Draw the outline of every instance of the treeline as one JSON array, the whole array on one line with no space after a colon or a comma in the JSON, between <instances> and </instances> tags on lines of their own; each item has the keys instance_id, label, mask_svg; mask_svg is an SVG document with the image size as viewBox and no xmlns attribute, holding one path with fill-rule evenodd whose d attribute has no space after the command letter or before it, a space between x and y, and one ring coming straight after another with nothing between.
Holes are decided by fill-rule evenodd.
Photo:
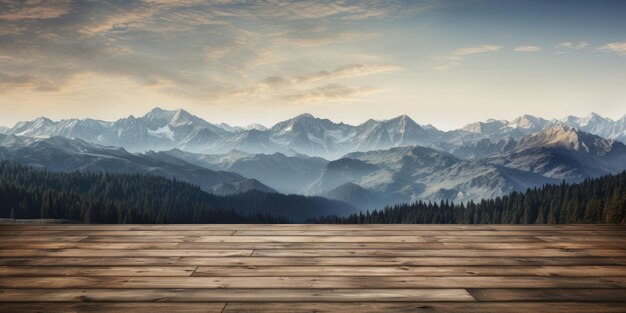
<instances>
[{"instance_id":1,"label":"treeline","mask_svg":"<svg viewBox=\"0 0 626 313\"><path fill-rule=\"evenodd\" d=\"M77 172L65 173L51 172L8 162L0 162L0 218L31 218L64 219L87 223L284 223L298 221L297 217L300 211L335 212L342 208L340 204L321 198L265 193L256 191L230 196L218 196L206 193L195 185L150 175ZM564 183L529 189L525 192L514 192L505 196L482 201L456 204L448 201L434 202L420 201L342 217L332 216L308 221L315 223L342 223L349 224L372 223L410 223L525 224L607 223L616 224L626 224L626 171L618 175L610 175L573 184Z\"/></svg>"},{"instance_id":2,"label":"treeline","mask_svg":"<svg viewBox=\"0 0 626 313\"><path fill-rule=\"evenodd\" d=\"M271 196L260 192L243 195L239 197L231 196L222 197L209 194L194 185L151 175L75 172L65 173L51 172L20 165L10 162L0 162L0 217L21 219L38 218L66 219L87 223L281 223L287 220L265 214L251 212L243 213L238 211L234 204L240 207L249 207L272 206Z\"/></svg>"},{"instance_id":3,"label":"treeline","mask_svg":"<svg viewBox=\"0 0 626 313\"><path fill-rule=\"evenodd\" d=\"M456 204L447 201L437 202L430 202L418 201L412 204L404 204L364 213L354 214L344 218L333 216L320 219L317 223L366 224L371 223L394 224L406 223L411 224L558 224L593 223L626 224L626 171L620 174L605 176L593 179L587 179L580 183L572 184L564 183L529 189L525 192L513 192L508 195L478 202Z\"/></svg>"}]
</instances>

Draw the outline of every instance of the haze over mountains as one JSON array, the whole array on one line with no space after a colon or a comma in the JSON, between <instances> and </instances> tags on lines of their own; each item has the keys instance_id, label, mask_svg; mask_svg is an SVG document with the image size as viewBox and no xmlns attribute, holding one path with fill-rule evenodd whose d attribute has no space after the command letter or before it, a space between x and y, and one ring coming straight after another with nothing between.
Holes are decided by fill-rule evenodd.
<instances>
[{"instance_id":1,"label":"haze over mountains","mask_svg":"<svg viewBox=\"0 0 626 313\"><path fill-rule=\"evenodd\" d=\"M626 117L614 121L594 114L581 118L569 116L557 121L525 115L511 121L491 120L474 123L453 131L441 131L430 125L420 125L405 115L382 121L370 120L355 126L303 114L268 128L258 125L235 127L225 124L212 124L183 110L170 111L156 108L141 117L129 117L110 122L87 119L73 119L54 121L42 117L32 121L20 122L10 128L0 128L0 158L59 171L79 170L146 173L189 181L212 193L231 194L252 190L322 196L347 202L362 209L421 199L465 201L494 197L513 191L565 180L575 182L583 179L618 172L626 168Z\"/></svg>"},{"instance_id":2,"label":"haze over mountains","mask_svg":"<svg viewBox=\"0 0 626 313\"><path fill-rule=\"evenodd\" d=\"M245 192L253 189L268 192L275 192L272 188L268 187L253 179L249 179L233 172L219 171L214 171L187 163L181 160L173 158L168 160L154 158L147 154L132 154L122 148L96 145L77 139L70 139L58 136L47 138L34 138L0 134L0 159L13 160L27 165L44 168L53 171L64 172L79 171L149 174L182 180L192 183L211 193L222 195Z\"/></svg>"}]
</instances>

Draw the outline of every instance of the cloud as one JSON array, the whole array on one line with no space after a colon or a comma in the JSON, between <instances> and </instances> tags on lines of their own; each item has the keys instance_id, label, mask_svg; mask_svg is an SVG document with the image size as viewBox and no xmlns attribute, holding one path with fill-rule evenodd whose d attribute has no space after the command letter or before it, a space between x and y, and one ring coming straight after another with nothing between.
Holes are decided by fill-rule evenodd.
<instances>
[{"instance_id":1,"label":"cloud","mask_svg":"<svg viewBox=\"0 0 626 313\"><path fill-rule=\"evenodd\" d=\"M220 59L225 57L233 53L235 49L231 46L224 46L222 47L206 47L205 50L205 54L208 59L213 60Z\"/></svg>"},{"instance_id":2,"label":"cloud","mask_svg":"<svg viewBox=\"0 0 626 313\"><path fill-rule=\"evenodd\" d=\"M261 0L257 1L248 2L244 5L224 5L220 6L221 11L225 14L233 16L244 17L252 17L275 18L285 20L312 20L333 18L340 20L358 20L376 18L381 18L403 16L430 9L440 5L438 2L429 0L416 1L390 0L350 1L320 0L309 0L289 1Z\"/></svg>"},{"instance_id":3,"label":"cloud","mask_svg":"<svg viewBox=\"0 0 626 313\"><path fill-rule=\"evenodd\" d=\"M599 50L607 52L615 53L619 55L626 55L626 42L613 42L602 46L597 49Z\"/></svg>"},{"instance_id":4,"label":"cloud","mask_svg":"<svg viewBox=\"0 0 626 313\"><path fill-rule=\"evenodd\" d=\"M81 32L85 34L98 35L110 33L125 33L141 31L150 33L165 32L177 32L192 31L201 27L211 25L227 25L229 22L222 17L216 15L213 10L199 2L170 1L168 2L149 2L151 5L135 5L131 2L124 6L110 5L106 2L100 5L101 14L95 14L94 17L81 28Z\"/></svg>"},{"instance_id":5,"label":"cloud","mask_svg":"<svg viewBox=\"0 0 626 313\"><path fill-rule=\"evenodd\" d=\"M488 44L484 44L486 45L467 47L459 49L458 49L452 52L453 57L454 56L463 56L475 54L479 54L491 52L498 51L502 46Z\"/></svg>"},{"instance_id":6,"label":"cloud","mask_svg":"<svg viewBox=\"0 0 626 313\"><path fill-rule=\"evenodd\" d=\"M435 69L442 70L446 70L459 65L461 60L465 57L470 55L490 53L500 50L502 46L490 44L483 44L485 45L466 47L462 48L452 51L450 54L440 58L444 63L435 67Z\"/></svg>"},{"instance_id":7,"label":"cloud","mask_svg":"<svg viewBox=\"0 0 626 313\"><path fill-rule=\"evenodd\" d=\"M366 95L382 91L384 89L373 87L350 87L337 84L329 84L327 85L321 86L284 96L282 100L299 103L322 102L328 101L345 100L357 98Z\"/></svg>"},{"instance_id":8,"label":"cloud","mask_svg":"<svg viewBox=\"0 0 626 313\"><path fill-rule=\"evenodd\" d=\"M330 70L323 70L299 76L291 76L287 77L275 76L268 77L260 82L260 85L274 87L295 84L299 84L316 82L324 80L324 81L369 75L397 71L401 69L397 66L387 65L355 64L340 67Z\"/></svg>"},{"instance_id":9,"label":"cloud","mask_svg":"<svg viewBox=\"0 0 626 313\"><path fill-rule=\"evenodd\" d=\"M301 75L278 75L266 77L255 84L251 86L240 88L232 93L233 96L242 97L252 97L256 99L275 99L294 102L303 102L324 101L330 99L346 98L371 92L378 91L378 88L368 87L355 87L342 85L335 83L328 83L336 80L353 78L358 77L392 72L401 70L401 68L393 65L355 64L351 64L327 70L322 70ZM319 85L322 81L326 84Z\"/></svg>"},{"instance_id":10,"label":"cloud","mask_svg":"<svg viewBox=\"0 0 626 313\"><path fill-rule=\"evenodd\" d=\"M60 90L69 84L69 80L73 77L69 76L64 76L57 80L50 80L49 78L20 74L13 74L4 72L0 72L0 90L17 89L28 89L45 92L54 92Z\"/></svg>"},{"instance_id":11,"label":"cloud","mask_svg":"<svg viewBox=\"0 0 626 313\"><path fill-rule=\"evenodd\" d=\"M556 45L557 48L567 49L571 49L578 50L583 49L589 46L589 43L586 41L581 41L577 42L561 42L557 44Z\"/></svg>"},{"instance_id":12,"label":"cloud","mask_svg":"<svg viewBox=\"0 0 626 313\"><path fill-rule=\"evenodd\" d=\"M571 48L573 47L573 43L571 42L561 42L556 45L557 48Z\"/></svg>"},{"instance_id":13,"label":"cloud","mask_svg":"<svg viewBox=\"0 0 626 313\"><path fill-rule=\"evenodd\" d=\"M377 37L378 33L357 31L344 31L328 28L327 29L321 30L289 31L283 34L277 35L275 41L276 45L288 45L302 47L313 47L336 43L342 43L367 40Z\"/></svg>"},{"instance_id":14,"label":"cloud","mask_svg":"<svg viewBox=\"0 0 626 313\"><path fill-rule=\"evenodd\" d=\"M526 45L524 46L519 46L514 48L514 51L517 52L536 52L541 50L541 47L532 45Z\"/></svg>"},{"instance_id":15,"label":"cloud","mask_svg":"<svg viewBox=\"0 0 626 313\"><path fill-rule=\"evenodd\" d=\"M38 92L73 92L77 84L76 77L127 79L156 92L199 99L256 95L259 91L278 99L282 96L267 91L280 87L283 93L297 94L297 88L314 89L313 84L324 81L368 75L399 70L394 66L369 64L381 59L351 54L351 65L309 73L298 76L281 75L263 80L267 72L290 73L296 69L317 68L332 61L337 51L321 46L371 40L379 34L363 26L364 20L404 16L435 6L431 0L415 1L388 0L356 1L308 1L180 0L102 1L40 0L16 1L0 0L0 68L2 72L0 87L4 91L15 91L20 93L25 89ZM321 58L315 54L315 49L327 54ZM344 87L345 90L363 91L356 87ZM330 94L330 87L324 92L320 89L319 94ZM267 90L256 90L263 83ZM358 49L357 45L349 45L353 51Z\"/></svg>"},{"instance_id":16,"label":"cloud","mask_svg":"<svg viewBox=\"0 0 626 313\"><path fill-rule=\"evenodd\" d=\"M300 77L296 78L300 81L307 82L334 79L359 76L370 75L380 73L391 72L400 70L400 68L396 66L388 65L355 64L354 64L333 69L329 71L324 70Z\"/></svg>"},{"instance_id":17,"label":"cloud","mask_svg":"<svg viewBox=\"0 0 626 313\"><path fill-rule=\"evenodd\" d=\"M2 0L0 3L0 20L11 21L26 20L49 19L57 18L68 13L70 9L71 0L37 1L39 0L27 1L22 1Z\"/></svg>"}]
</instances>

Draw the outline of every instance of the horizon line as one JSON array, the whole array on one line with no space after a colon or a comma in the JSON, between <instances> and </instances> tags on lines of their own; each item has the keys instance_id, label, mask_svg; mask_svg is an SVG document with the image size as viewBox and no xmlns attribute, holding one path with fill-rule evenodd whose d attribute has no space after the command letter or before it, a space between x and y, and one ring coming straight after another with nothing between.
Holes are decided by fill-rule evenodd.
<instances>
[{"instance_id":1,"label":"horizon line","mask_svg":"<svg viewBox=\"0 0 626 313\"><path fill-rule=\"evenodd\" d=\"M279 123L293 119L305 115L309 115L317 119L326 119L336 124L342 124L350 126L359 126L371 120L379 122L391 120L405 116L412 120L420 126L430 126L441 131L450 131L459 130L474 123L487 123L493 121L499 121L509 123L518 118L528 116L542 119L549 122L556 121L561 121L566 118L570 117L581 118L596 116L615 122L626 118L626 113L617 118L606 116L595 112L591 112L585 115L580 116L568 114L560 118L546 118L541 116L528 113L516 116L511 119L499 119L490 117L485 119L479 120L464 124L459 127L447 129L438 127L430 123L419 123L416 119L405 113L384 119L369 118L357 124L347 123L343 121L337 121L329 117L324 117L307 112L300 113L289 118L275 122L269 126L265 124L254 121L245 125L238 125L220 121L212 122L201 116L181 107L174 109L165 109L160 106L156 106L151 109L142 115L138 115L130 114L126 116L121 116L114 120L99 119L94 117L88 117L80 118L76 117L55 119L50 118L44 115L38 116L28 120L19 120L14 122L12 126L0 125L0 127L8 129L15 127L18 123L30 122L41 118L49 120L53 122L58 122L70 120L92 120L110 123L126 118L140 118L155 110L159 110L171 112L182 111L186 112L207 122L218 126L224 124L230 127L245 128L254 125L259 125L269 129Z\"/></svg>"}]
</instances>

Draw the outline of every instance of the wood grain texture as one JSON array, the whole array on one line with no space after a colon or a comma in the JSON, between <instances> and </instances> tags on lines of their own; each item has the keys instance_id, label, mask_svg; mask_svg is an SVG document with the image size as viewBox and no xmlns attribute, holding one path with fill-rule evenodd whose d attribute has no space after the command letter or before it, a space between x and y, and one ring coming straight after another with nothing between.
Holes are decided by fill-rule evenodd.
<instances>
[{"instance_id":1,"label":"wood grain texture","mask_svg":"<svg viewBox=\"0 0 626 313\"><path fill-rule=\"evenodd\" d=\"M223 242L227 243L246 242L267 242L274 243L289 242L293 243L304 242L350 242L377 243L432 242L539 242L543 240L532 236L458 236L454 235L444 236L409 236L396 234L395 236L357 236L353 235L337 236L330 236L326 235L320 236L200 236L193 242ZM610 238L624 238L617 236L603 236Z\"/></svg>"},{"instance_id":2,"label":"wood grain texture","mask_svg":"<svg viewBox=\"0 0 626 313\"><path fill-rule=\"evenodd\" d=\"M27 266L0 266L0 277L29 276L39 277L52 276L66 276L70 277L77 276L119 276L123 277L142 276L160 277L165 276L169 277L174 276L191 276L198 267L194 266L177 267L157 266L152 267L134 266L127 267L115 265L115 266L93 266L88 267L84 266L80 267L56 266L35 267Z\"/></svg>"},{"instance_id":3,"label":"wood grain texture","mask_svg":"<svg viewBox=\"0 0 626 313\"><path fill-rule=\"evenodd\" d=\"M357 312L362 313L394 312L401 313L499 313L503 312L514 313L540 312L545 313L560 313L564 312L573 313L623 313L626 302L599 303L569 302L545 303L513 302L504 303L492 302L412 302L390 303L371 302L351 303L330 303L326 302L308 303L278 303L256 302L249 303L233 302L227 304L219 303L200 303L194 302L180 303L139 303L135 302L117 303L59 303L42 302L38 303L0 303L0 312L22 312L26 313L37 312L59 313L76 312L93 312L97 313L122 312L155 313L169 313L173 312L184 313L318 313L322 312L351 313Z\"/></svg>"},{"instance_id":4,"label":"wood grain texture","mask_svg":"<svg viewBox=\"0 0 626 313\"><path fill-rule=\"evenodd\" d=\"M402 276L424 276L428 277L439 276L554 276L589 277L626 276L626 266L442 266L438 267L434 266L383 266L291 266L269 267L215 267L199 266L192 276L240 276L245 277L262 276Z\"/></svg>"},{"instance_id":5,"label":"wood grain texture","mask_svg":"<svg viewBox=\"0 0 626 313\"><path fill-rule=\"evenodd\" d=\"M409 276L395 277L376 276L302 277L277 276L273 277L169 277L165 279L161 277L100 277L78 276L76 277L0 277L0 288L10 289L15 288L35 289L40 288L75 288L138 289L152 288L203 289L207 288L270 289L285 289L292 288L299 289L310 288L317 289L331 288L335 289L376 288L396 289L419 288L524 288L530 286L537 288L626 288L626 277L551 277L524 276L518 277L484 276L413 277Z\"/></svg>"},{"instance_id":6,"label":"wood grain texture","mask_svg":"<svg viewBox=\"0 0 626 313\"><path fill-rule=\"evenodd\" d=\"M510 313L527 313L531 312L552 313L561 313L565 312L572 313L623 313L626 302L620 303L541 303L518 302L502 303L495 302L451 303L435 303L431 302L419 303L370 303L300 303L296 304L286 303L230 303L225 306L224 313L250 313L254 312L291 313L317 313L321 312L352 313L356 312L363 313L391 312L400 313L499 313L505 312Z\"/></svg>"},{"instance_id":7,"label":"wood grain texture","mask_svg":"<svg viewBox=\"0 0 626 313\"><path fill-rule=\"evenodd\" d=\"M591 302L598 301L610 301L623 302L626 298L626 289L586 289L582 288L570 289L528 289L468 289L478 301L572 301L583 298L587 301Z\"/></svg>"},{"instance_id":8,"label":"wood grain texture","mask_svg":"<svg viewBox=\"0 0 626 313\"><path fill-rule=\"evenodd\" d=\"M135 302L117 303L60 303L41 302L37 303L0 303L0 312L47 313L63 313L74 312L79 313L84 312L97 313L124 312L147 313L222 313L225 307L226 303L139 303ZM244 310L250 310L250 308L244 308Z\"/></svg>"},{"instance_id":9,"label":"wood grain texture","mask_svg":"<svg viewBox=\"0 0 626 313\"><path fill-rule=\"evenodd\" d=\"M599 244L595 242L575 242L561 243L557 242L507 243L487 243L483 242L457 243L448 242L444 243L429 242L415 243L397 242L392 245L385 243L317 243L303 242L281 243L256 243L244 242L240 243L210 242L166 242L145 241L141 242L0 242L0 249L124 249L131 250L158 249L163 250L168 249L185 249L189 250L210 249L247 249L256 250L271 249L300 250L333 250L365 249L396 250L453 249L484 250L527 250L550 249L601 250L602 249L623 250L623 242L603 242Z\"/></svg>"},{"instance_id":10,"label":"wood grain texture","mask_svg":"<svg viewBox=\"0 0 626 313\"><path fill-rule=\"evenodd\" d=\"M455 236L487 236L491 237L512 236L622 236L626 235L625 231L611 230L582 231L568 230L536 230L532 231L526 230L461 230L453 232ZM234 232L233 236L398 236L400 231L388 230L353 230L348 232L344 230L239 230ZM402 236L451 236L450 230L404 230L400 232ZM486 242L490 238L484 238ZM85 233L80 233L80 235L85 235Z\"/></svg>"},{"instance_id":11,"label":"wood grain texture","mask_svg":"<svg viewBox=\"0 0 626 313\"><path fill-rule=\"evenodd\" d=\"M626 226L620 225L250 225L0 225L0 312L321 312L626 312Z\"/></svg>"},{"instance_id":12,"label":"wood grain texture","mask_svg":"<svg viewBox=\"0 0 626 313\"><path fill-rule=\"evenodd\" d=\"M603 225L577 224L547 225L522 225L500 224L424 224L417 225L409 224L362 224L348 225L326 224L171 224L165 225L133 224L92 224L88 225L80 224L33 224L29 225L9 224L0 225L0 230L18 229L27 230L93 230L97 229L102 230L167 230L171 231L198 230L309 230L343 230L347 231L360 230L393 230L397 231L410 230L436 230L451 231L474 230L507 230L556 231L560 230L577 231L588 231L607 230L626 231L623 225L613 225L607 224Z\"/></svg>"},{"instance_id":13,"label":"wood grain texture","mask_svg":"<svg viewBox=\"0 0 626 313\"><path fill-rule=\"evenodd\" d=\"M626 259L617 257L550 257L521 257L517 258L503 257L366 257L231 257L227 256L221 257L109 257L94 257L86 255L79 257L11 257L0 258L0 265L45 266L111 266L115 265L124 266L158 266L162 265L171 266L187 266L191 265L202 266L334 266L468 266L518 266L527 265L550 266L558 265L562 266L577 265L626 265Z\"/></svg>"},{"instance_id":14,"label":"wood grain texture","mask_svg":"<svg viewBox=\"0 0 626 313\"><path fill-rule=\"evenodd\" d=\"M464 289L310 289L256 289L252 292L248 289L70 289L65 288L61 289L0 289L0 302L35 302L39 301L60 302L141 302L222 302L226 301L251 302L265 301L272 302L343 302L366 301L375 297L378 301L404 302L409 301L472 301L476 300Z\"/></svg>"},{"instance_id":15,"label":"wood grain texture","mask_svg":"<svg viewBox=\"0 0 626 313\"><path fill-rule=\"evenodd\" d=\"M215 249L207 250L181 250L183 249L173 250L141 249L136 250L122 249L120 250L110 249L23 249L6 249L2 251L4 257L96 257L100 258L105 257L122 257L126 258L131 257L237 257L250 256L254 250L219 250Z\"/></svg>"},{"instance_id":16,"label":"wood grain texture","mask_svg":"<svg viewBox=\"0 0 626 313\"><path fill-rule=\"evenodd\" d=\"M453 249L360 249L255 249L251 256L258 257L321 257L325 256L330 257L378 257L382 256L397 257L407 257L411 256L420 257L474 257L478 258L485 257L582 257L589 256L612 257L619 257L626 256L626 250L620 250L616 249L608 250L585 250L563 249Z\"/></svg>"}]
</instances>

